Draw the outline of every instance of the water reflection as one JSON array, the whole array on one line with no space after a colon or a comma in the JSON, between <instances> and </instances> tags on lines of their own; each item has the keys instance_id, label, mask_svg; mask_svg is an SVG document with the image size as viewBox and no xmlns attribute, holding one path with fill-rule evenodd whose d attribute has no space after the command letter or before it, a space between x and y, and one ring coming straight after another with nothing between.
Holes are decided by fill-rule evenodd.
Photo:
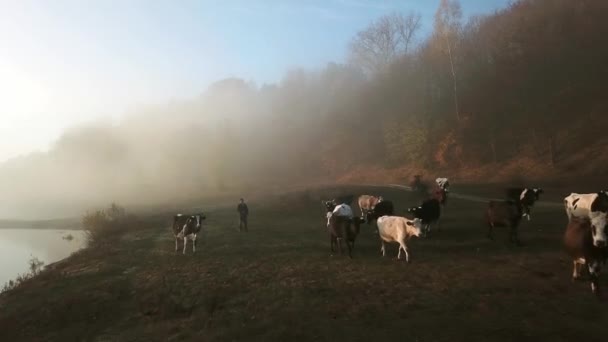
<instances>
[{"instance_id":1,"label":"water reflection","mask_svg":"<svg viewBox=\"0 0 608 342\"><path fill-rule=\"evenodd\" d=\"M47 265L65 258L74 252L86 245L86 239L84 231L46 229L0 229L0 287L9 280L16 278L17 275L28 271L28 262L32 257L36 257Z\"/></svg>"}]
</instances>

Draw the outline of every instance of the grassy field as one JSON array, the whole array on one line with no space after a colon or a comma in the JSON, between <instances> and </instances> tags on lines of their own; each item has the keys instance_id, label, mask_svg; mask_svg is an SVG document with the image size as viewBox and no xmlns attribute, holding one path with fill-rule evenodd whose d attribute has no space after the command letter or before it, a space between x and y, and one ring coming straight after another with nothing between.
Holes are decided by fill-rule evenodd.
<instances>
[{"instance_id":1,"label":"grassy field","mask_svg":"<svg viewBox=\"0 0 608 342\"><path fill-rule=\"evenodd\" d=\"M238 233L235 207L209 211L206 236L202 237L196 255L174 253L174 241L168 226L171 217L159 221L155 229L129 231L113 244L85 250L62 262L17 289L0 296L0 341L39 340L70 341L358 341L542 341L602 341L608 325L607 303L592 296L588 282L571 282L571 262L562 250L561 239L567 218L559 206L540 206L534 209L531 222L524 221L519 232L525 247L508 245L506 230L498 230L494 242L485 239L486 228L482 223L484 203L451 199L442 219L442 231L427 239L414 239L409 244L412 260L410 264L396 260L397 245L388 249L386 259L380 256L378 240L371 227L364 225L355 247L352 260L345 256L330 256L321 198L340 192L380 194L394 201L398 212L404 214L407 207L419 203L415 195L397 189L347 188L292 193L260 203L250 203L250 232ZM600 279L607 286L606 276Z\"/></svg>"}]
</instances>

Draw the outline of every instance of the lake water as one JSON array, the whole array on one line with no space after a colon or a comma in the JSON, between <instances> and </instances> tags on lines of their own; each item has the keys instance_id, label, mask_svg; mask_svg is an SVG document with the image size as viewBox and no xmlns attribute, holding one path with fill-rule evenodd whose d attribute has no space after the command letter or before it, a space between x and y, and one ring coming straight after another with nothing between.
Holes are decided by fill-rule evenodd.
<instances>
[{"instance_id":1,"label":"lake water","mask_svg":"<svg viewBox=\"0 0 608 342\"><path fill-rule=\"evenodd\" d=\"M38 229L0 229L0 287L10 280L16 278L18 274L29 272L29 266L28 262L32 257L36 257L47 265L65 258L74 252L86 246L86 237L84 231L72 230ZM63 239L69 235L73 236L73 240Z\"/></svg>"}]
</instances>

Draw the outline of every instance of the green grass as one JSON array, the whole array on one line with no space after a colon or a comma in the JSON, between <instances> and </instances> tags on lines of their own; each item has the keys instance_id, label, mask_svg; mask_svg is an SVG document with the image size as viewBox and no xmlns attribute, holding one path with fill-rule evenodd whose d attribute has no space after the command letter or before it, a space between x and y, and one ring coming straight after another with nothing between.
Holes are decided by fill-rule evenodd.
<instances>
[{"instance_id":1,"label":"green grass","mask_svg":"<svg viewBox=\"0 0 608 342\"><path fill-rule=\"evenodd\" d=\"M396 260L397 245L389 246L386 259L380 256L379 243L371 227L364 224L351 259L344 255L330 256L321 199L338 191L334 189L325 193L317 190L290 194L261 203L250 203L250 233L238 233L234 207L209 212L207 224L208 232L200 241L195 255L174 253L174 241L169 228L170 216L153 229L128 232L115 244L82 251L12 291L0 296L0 340L113 341L189 340L202 341L382 341L544 341L603 340L608 322L606 303L593 297L587 282L571 282L571 262L562 250L561 236L566 224L565 214L557 207L537 207L533 212L533 221L522 223L520 234L525 246L520 248L507 244L507 231L497 229L494 243L485 238L486 229L482 223L484 204L451 199L442 221L442 230L428 239L413 239L409 244L412 260L410 264ZM394 201L399 214L419 201L413 194L393 189L350 188L342 190L357 193L378 193ZM608 286L605 276L600 280Z\"/></svg>"}]
</instances>

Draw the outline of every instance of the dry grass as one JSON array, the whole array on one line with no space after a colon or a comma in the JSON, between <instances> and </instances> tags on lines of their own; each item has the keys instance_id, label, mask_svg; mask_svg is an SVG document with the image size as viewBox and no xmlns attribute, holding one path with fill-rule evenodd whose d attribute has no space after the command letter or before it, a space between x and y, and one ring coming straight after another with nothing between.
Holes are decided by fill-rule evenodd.
<instances>
[{"instance_id":1,"label":"dry grass","mask_svg":"<svg viewBox=\"0 0 608 342\"><path fill-rule=\"evenodd\" d=\"M388 249L388 258L379 256L379 244L370 227L364 225L351 259L345 256L330 256L322 208L317 200L330 194L311 190L265 203L251 203L250 233L237 233L234 208L218 209L208 214L208 230L195 255L175 253L168 221L151 229L128 231L114 243L83 251L0 298L0 340L71 340L153 341L180 340L205 341L333 341L342 340L463 341L570 341L577 339L592 341L603 339L608 318L606 303L593 297L586 282L570 282L571 263L561 249L561 236L567 220L560 209L543 206L534 209L532 222L523 222L520 236L526 245L521 248L508 245L506 231L496 231L496 242L487 241L481 221L482 203L451 200L442 222L442 230L431 238L413 240L410 244L412 264L396 261L397 246ZM374 192L393 200L399 213L419 201L414 195L393 189L348 188L340 191L346 193ZM333 196L340 189L329 189Z\"/></svg>"}]
</instances>

